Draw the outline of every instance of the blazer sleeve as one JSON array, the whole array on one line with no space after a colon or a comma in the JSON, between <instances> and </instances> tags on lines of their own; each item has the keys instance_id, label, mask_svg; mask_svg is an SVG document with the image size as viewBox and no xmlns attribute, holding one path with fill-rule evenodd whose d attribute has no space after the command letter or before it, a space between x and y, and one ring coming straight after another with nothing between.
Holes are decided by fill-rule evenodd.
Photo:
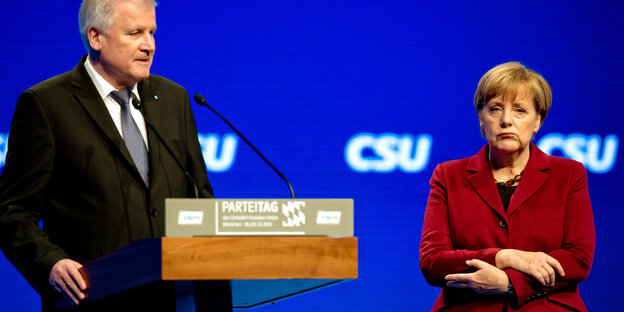
<instances>
[{"instance_id":1,"label":"blazer sleeve","mask_svg":"<svg viewBox=\"0 0 624 312\"><path fill-rule=\"evenodd\" d=\"M42 287L46 286L50 270L57 261L69 257L60 247L50 242L49 238L39 225L46 203L47 184L53 168L55 159L55 147L52 127L42 105L34 92L27 90L19 97L12 122L10 132L5 166L0 177L0 247L5 255L37 291L41 291Z\"/></svg>"},{"instance_id":2,"label":"blazer sleeve","mask_svg":"<svg viewBox=\"0 0 624 312\"><path fill-rule=\"evenodd\" d=\"M465 250L454 249L450 234L448 208L447 186L444 175L444 169L442 163L435 168L430 183L431 188L425 212L421 241L420 252L420 266L424 276L428 283L435 286L443 287L446 283L444 277L449 274L456 273L471 272L475 269L466 265L466 261L472 259L479 259L495 266L495 257L500 248L488 248L477 250Z\"/></svg>"},{"instance_id":3,"label":"blazer sleeve","mask_svg":"<svg viewBox=\"0 0 624 312\"><path fill-rule=\"evenodd\" d=\"M593 215L589 195L586 170L580 163L574 162L569 171L573 172L564 193L566 195L563 239L561 243L561 248L548 252L548 254L559 261L565 272L565 277L558 277L555 287L549 288L543 287L531 277L512 269L505 270L511 280L517 295L517 301L520 306L534 299L540 298L550 293L566 290L574 290L577 284L586 279L589 273L593 259L595 247L595 231Z\"/></svg>"}]
</instances>

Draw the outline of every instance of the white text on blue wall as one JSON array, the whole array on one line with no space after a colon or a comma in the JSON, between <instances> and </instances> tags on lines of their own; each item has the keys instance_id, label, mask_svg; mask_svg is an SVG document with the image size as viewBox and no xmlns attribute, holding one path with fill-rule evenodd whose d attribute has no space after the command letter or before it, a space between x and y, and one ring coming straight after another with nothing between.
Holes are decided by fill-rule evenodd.
<instances>
[{"instance_id":1,"label":"white text on blue wall","mask_svg":"<svg viewBox=\"0 0 624 312\"><path fill-rule=\"evenodd\" d=\"M201 146L202 152L206 165L207 170L211 172L224 172L229 170L234 164L238 145L238 137L232 133L224 134L221 138L218 134L210 133L208 134L199 134L198 139ZM8 145L7 147L8 135L0 132L0 167L4 166Z\"/></svg>"},{"instance_id":2,"label":"white text on blue wall","mask_svg":"<svg viewBox=\"0 0 624 312\"><path fill-rule=\"evenodd\" d=\"M349 139L344 150L345 163L354 171L364 173L368 172L385 173L393 172L398 169L406 173L417 173L425 169L429 162L433 140L431 135L427 134L418 135L385 133L378 135L370 133L358 133ZM597 134L587 135L576 133L565 135L558 133L549 133L540 138L537 144L540 149L550 155L559 153L563 156L579 161L592 173L602 174L610 172L616 163L619 139L613 133L603 137ZM211 172L225 172L232 168L235 162L238 146L238 137L231 133L221 135L210 133L198 135L202 150L202 154L206 163L207 170ZM8 134L0 133L0 167L4 166L7 149Z\"/></svg>"},{"instance_id":3,"label":"white text on blue wall","mask_svg":"<svg viewBox=\"0 0 624 312\"><path fill-rule=\"evenodd\" d=\"M351 137L347 143L345 149L345 160L348 166L355 172L372 172L385 173L392 172L399 168L402 172L412 173L416 173L424 170L428 163L433 139L429 134L420 134L415 138L410 134L405 134L399 135L391 133L385 133L378 135L370 133L360 133Z\"/></svg>"},{"instance_id":4,"label":"white text on blue wall","mask_svg":"<svg viewBox=\"0 0 624 312\"><path fill-rule=\"evenodd\" d=\"M347 166L356 172L390 173L398 169L407 173L417 173L425 169L429 161L433 140L431 135L423 134L416 136L408 134L401 134L385 133L377 135L370 133L358 133L351 137L346 144L344 157ZM618 139L614 134L606 135L603 140L600 135L585 135L576 133L566 136L559 133L551 133L543 136L537 144L539 148L549 155L557 154L557 150L561 152L562 156L579 161L592 173L605 174L613 168L617 157Z\"/></svg>"},{"instance_id":5,"label":"white text on blue wall","mask_svg":"<svg viewBox=\"0 0 624 312\"><path fill-rule=\"evenodd\" d=\"M588 171L601 174L609 172L615 164L618 146L618 139L616 135L606 135L603 140L599 135L586 135L575 133L566 136L559 133L551 133L542 137L537 144L541 150L550 155L556 150L560 151L564 157L576 160L582 163Z\"/></svg>"},{"instance_id":6,"label":"white text on blue wall","mask_svg":"<svg viewBox=\"0 0 624 312\"><path fill-rule=\"evenodd\" d=\"M211 172L224 172L229 170L233 166L237 152L238 138L235 134L231 133L225 134L221 138L218 134L211 133L207 134L199 134L198 138L200 143L204 160L205 161L207 170Z\"/></svg>"}]
</instances>

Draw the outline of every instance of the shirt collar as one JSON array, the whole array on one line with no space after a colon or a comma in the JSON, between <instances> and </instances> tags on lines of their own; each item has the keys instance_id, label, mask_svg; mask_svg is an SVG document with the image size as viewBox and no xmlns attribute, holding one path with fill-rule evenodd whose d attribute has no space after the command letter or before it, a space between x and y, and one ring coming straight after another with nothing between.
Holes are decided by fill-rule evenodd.
<instances>
[{"instance_id":1,"label":"shirt collar","mask_svg":"<svg viewBox=\"0 0 624 312\"><path fill-rule=\"evenodd\" d=\"M109 96L112 91L118 91L114 87L99 74L92 65L89 57L87 57L84 64L86 70L94 84L101 98L104 100ZM134 84L130 90L140 102L140 97L138 91L137 84Z\"/></svg>"}]
</instances>

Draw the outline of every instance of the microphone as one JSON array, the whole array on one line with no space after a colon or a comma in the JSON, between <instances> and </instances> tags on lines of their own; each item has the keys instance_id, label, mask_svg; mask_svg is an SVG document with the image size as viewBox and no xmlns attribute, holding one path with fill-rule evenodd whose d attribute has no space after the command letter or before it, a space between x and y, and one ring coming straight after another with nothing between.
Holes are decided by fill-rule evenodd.
<instances>
[{"instance_id":1,"label":"microphone","mask_svg":"<svg viewBox=\"0 0 624 312\"><path fill-rule=\"evenodd\" d=\"M255 152L285 181L289 188L293 200L295 197L293 189L291 185L284 175L261 153L225 118L214 109L208 105L204 97L199 94L195 94L194 99L197 103L208 108L223 120L240 138L244 140L246 144L252 148L254 152Z\"/></svg>"},{"instance_id":2,"label":"microphone","mask_svg":"<svg viewBox=\"0 0 624 312\"><path fill-rule=\"evenodd\" d=\"M145 124L148 125L165 148L166 150L187 178L191 183L193 187L195 198L199 198L198 188L195 182L188 172L182 164L180 160L178 159L159 133L155 128L149 121L144 111L143 110L143 106L138 99L132 96L132 104L136 109L140 111L144 118Z\"/></svg>"}]
</instances>

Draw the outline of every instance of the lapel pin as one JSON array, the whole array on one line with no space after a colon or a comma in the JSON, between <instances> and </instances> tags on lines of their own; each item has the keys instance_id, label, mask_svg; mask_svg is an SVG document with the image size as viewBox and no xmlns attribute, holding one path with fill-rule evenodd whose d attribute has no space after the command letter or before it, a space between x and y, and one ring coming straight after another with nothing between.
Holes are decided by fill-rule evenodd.
<instances>
[{"instance_id":1,"label":"lapel pin","mask_svg":"<svg viewBox=\"0 0 624 312\"><path fill-rule=\"evenodd\" d=\"M153 96L154 100L158 100L159 99L158 95L155 95Z\"/></svg>"}]
</instances>

